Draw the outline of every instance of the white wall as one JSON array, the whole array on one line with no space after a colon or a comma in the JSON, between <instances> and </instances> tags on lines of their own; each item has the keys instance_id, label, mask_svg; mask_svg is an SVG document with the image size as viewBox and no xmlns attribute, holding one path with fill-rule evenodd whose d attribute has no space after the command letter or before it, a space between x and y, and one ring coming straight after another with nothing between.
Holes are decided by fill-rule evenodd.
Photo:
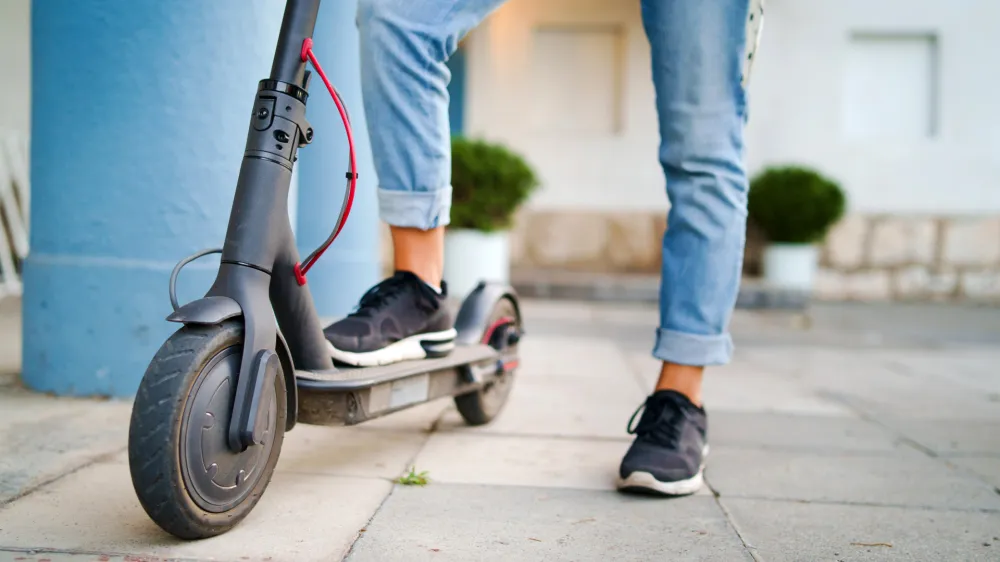
<instances>
[{"instance_id":1,"label":"white wall","mask_svg":"<svg viewBox=\"0 0 1000 562\"><path fill-rule=\"evenodd\" d=\"M767 0L764 33L750 83L750 122L747 133L747 163L752 174L770 163L801 163L818 167L843 182L855 213L1000 213L1000 111L996 111L1000 77L995 56L1000 53L1000 3L995 0L840 0ZM656 158L658 140L647 42L641 26L638 0L511 0L469 38L468 132L506 142L524 153L537 168L545 184L530 206L536 209L589 209L630 210L666 208L662 174Z\"/></svg>"},{"instance_id":2,"label":"white wall","mask_svg":"<svg viewBox=\"0 0 1000 562\"><path fill-rule=\"evenodd\" d=\"M997 110L997 92L1000 87L1000 66L995 58L1000 52L1000 3L995 0L880 0L874 3L860 0L768 0L761 50L750 85L752 98L747 160L754 171L767 163L798 161L817 166L841 180L851 196L851 209L857 212L935 214L1000 213L1000 114ZM937 119L932 134L928 134L928 114ZM903 34L899 39L876 39L890 34ZM929 65L936 66L936 73L927 70ZM858 32L866 37L851 40Z\"/></svg>"},{"instance_id":3,"label":"white wall","mask_svg":"<svg viewBox=\"0 0 1000 562\"><path fill-rule=\"evenodd\" d=\"M0 130L13 129L24 135L30 133L30 0L0 0L0 76L3 80L0 84Z\"/></svg>"}]
</instances>

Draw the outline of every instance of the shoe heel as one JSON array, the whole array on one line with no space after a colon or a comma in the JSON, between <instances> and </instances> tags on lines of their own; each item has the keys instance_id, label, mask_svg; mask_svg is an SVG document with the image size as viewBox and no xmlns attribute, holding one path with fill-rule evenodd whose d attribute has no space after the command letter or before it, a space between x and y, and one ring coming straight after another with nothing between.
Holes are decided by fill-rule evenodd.
<instances>
[{"instance_id":1,"label":"shoe heel","mask_svg":"<svg viewBox=\"0 0 1000 562\"><path fill-rule=\"evenodd\" d=\"M420 344L425 353L427 358L439 358L448 356L455 348L454 340L443 341L421 340Z\"/></svg>"}]
</instances>

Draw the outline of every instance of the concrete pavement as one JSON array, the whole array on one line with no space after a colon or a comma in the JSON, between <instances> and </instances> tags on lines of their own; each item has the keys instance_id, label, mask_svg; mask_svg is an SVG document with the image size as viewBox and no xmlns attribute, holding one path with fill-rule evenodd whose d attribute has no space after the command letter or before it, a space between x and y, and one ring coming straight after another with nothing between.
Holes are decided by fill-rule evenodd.
<instances>
[{"instance_id":1,"label":"concrete pavement","mask_svg":"<svg viewBox=\"0 0 1000 562\"><path fill-rule=\"evenodd\" d=\"M667 500L622 496L612 490L618 462L629 443L625 423L653 384L657 365L648 355L657 312L648 306L530 301L524 307L529 334L523 341L523 367L506 411L493 425L474 429L464 426L449 402L438 402L354 428L298 427L288 434L274 480L251 516L227 536L186 544L164 535L143 513L131 488L124 450L130 409L127 403L57 399L25 393L8 377L0 386L0 561L160 560L340 560L361 561L574 560L1000 560L1000 311L943 306L817 306L809 318L783 313L738 312L733 323L738 349L734 364L709 372L705 393L712 450L706 475L708 486L696 496ZM392 480L412 466L430 474L426 487L397 486Z\"/></svg>"}]
</instances>

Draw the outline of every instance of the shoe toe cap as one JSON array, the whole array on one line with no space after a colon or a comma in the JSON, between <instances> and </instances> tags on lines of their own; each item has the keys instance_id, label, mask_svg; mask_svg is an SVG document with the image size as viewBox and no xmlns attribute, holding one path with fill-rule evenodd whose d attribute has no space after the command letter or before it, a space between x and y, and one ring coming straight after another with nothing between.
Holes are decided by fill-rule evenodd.
<instances>
[{"instance_id":1,"label":"shoe toe cap","mask_svg":"<svg viewBox=\"0 0 1000 562\"><path fill-rule=\"evenodd\" d=\"M626 478L631 474L637 472L645 472L651 474L660 481L676 481L690 478L697 474L699 467L693 466L690 461L674 451L651 446L645 446L636 442L625 456L620 466L619 473L621 478Z\"/></svg>"},{"instance_id":2,"label":"shoe toe cap","mask_svg":"<svg viewBox=\"0 0 1000 562\"><path fill-rule=\"evenodd\" d=\"M365 351L367 346L372 338L371 330L367 325L352 321L348 320L343 320L330 326L324 330L324 334L327 340L336 348L343 351L356 352Z\"/></svg>"}]
</instances>

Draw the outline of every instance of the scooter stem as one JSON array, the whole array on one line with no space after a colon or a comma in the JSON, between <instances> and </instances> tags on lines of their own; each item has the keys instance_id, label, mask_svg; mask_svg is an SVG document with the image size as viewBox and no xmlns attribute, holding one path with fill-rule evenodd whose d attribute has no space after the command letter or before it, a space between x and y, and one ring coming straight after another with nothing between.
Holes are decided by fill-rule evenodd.
<instances>
[{"instance_id":1,"label":"scooter stem","mask_svg":"<svg viewBox=\"0 0 1000 562\"><path fill-rule=\"evenodd\" d=\"M228 437L230 449L243 451L256 442L254 427L261 427L261 393L266 392L276 371L274 358L265 351L275 350L279 326L288 343L293 363L301 368L321 370L334 368L308 286L296 284L294 268L299 258L288 217L288 193L297 150L312 141L313 131L306 118L308 75L301 53L302 44L314 31L320 0L287 0L270 77L260 82L253 107L247 140L217 278L207 296L229 297L239 303L244 323L244 342Z\"/></svg>"}]
</instances>

